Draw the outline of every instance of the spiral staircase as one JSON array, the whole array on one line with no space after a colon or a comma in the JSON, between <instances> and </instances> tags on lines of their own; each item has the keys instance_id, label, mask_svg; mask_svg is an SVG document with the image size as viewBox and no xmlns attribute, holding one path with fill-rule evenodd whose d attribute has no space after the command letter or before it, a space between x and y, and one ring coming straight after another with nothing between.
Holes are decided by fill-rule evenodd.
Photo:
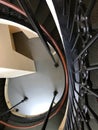
<instances>
[{"instance_id":1,"label":"spiral staircase","mask_svg":"<svg viewBox=\"0 0 98 130\"><path fill-rule=\"evenodd\" d=\"M18 24L23 26L35 32L38 36L36 41L30 46L29 45L32 39L26 39L22 32L18 32L13 35L15 41L23 39L23 44L15 44L16 51L32 59L32 55L33 54L33 59L36 63L37 68L40 66L42 73L40 73L32 79L33 75L23 76L22 77L6 79L7 78L0 78L0 130L17 129L31 129L46 130L50 129L57 130L97 130L98 124L98 85L97 79L98 71L98 43L98 8L97 10L98 0L34 0L0 0L0 19L11 21ZM38 108L39 113L27 114L30 113L25 110L30 111L31 104L27 102L29 102L30 96L32 96L32 103L35 97L35 103L32 108L33 109L35 105L41 103L46 98L48 103L48 108L41 112L39 112L40 110L46 108L44 104L41 109L39 104ZM19 93L25 91L26 85L30 84L31 82L31 86L36 86L36 90L35 92L35 88L27 88L26 90L26 94L23 94L23 98L19 98ZM49 127L48 123L52 122L53 118L57 121L52 123L52 128ZM22 84L25 87L21 88L17 86ZM47 59L45 62L46 67L43 63L45 57ZM36 51L32 54L32 48ZM51 81L47 80L47 77L51 78ZM46 82L45 87L40 87L45 84L43 83ZM12 104L10 107L7 102L9 102ZM54 86L48 85L52 82ZM9 101L6 98L6 94L9 98ZM6 89L7 80L9 82ZM18 93L15 91L17 87ZM39 45L38 40L41 40ZM36 84L32 84L36 81L37 80ZM4 93L7 88L7 93ZM40 77L39 74L43 74ZM60 118L58 122L57 118ZM37 55L39 56L37 60ZM43 75L43 80L41 79ZM35 48L32 46L35 45ZM39 83L37 88L38 81ZM45 96L42 95L45 93ZM31 48L31 52L29 52ZM28 104L27 106L26 101Z\"/></svg>"}]
</instances>

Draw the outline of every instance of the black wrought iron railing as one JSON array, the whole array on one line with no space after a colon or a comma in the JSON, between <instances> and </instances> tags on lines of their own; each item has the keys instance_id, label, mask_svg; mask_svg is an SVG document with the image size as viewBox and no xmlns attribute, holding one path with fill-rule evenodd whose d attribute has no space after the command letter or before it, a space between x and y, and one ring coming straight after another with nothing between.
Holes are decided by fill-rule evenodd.
<instances>
[{"instance_id":1,"label":"black wrought iron railing","mask_svg":"<svg viewBox=\"0 0 98 130\"><path fill-rule=\"evenodd\" d=\"M66 111L66 119L63 130L95 130L94 125L92 125L92 117L93 115L93 120L97 127L98 125L98 111L90 104L92 104L91 97L95 97L94 98L93 100L97 102L98 98L98 88L94 86L93 87L93 82L91 78L91 71L97 71L98 69L98 63L94 63L90 64L89 56L89 52L90 52L93 45L98 43L98 34L97 30L93 30L93 24L92 19L93 9L94 9L97 2L97 0L60 0L62 1L55 0L51 1L51 2L53 6L50 6L48 0L46 0L47 6L50 10L53 18L57 27L61 40L60 44L62 44L60 49L53 38L41 24L36 21L36 16L34 16L32 9L32 5L30 0L17 0L20 4L24 11L23 11L19 8L14 9L14 6L11 6L11 7L26 18L30 25L29 27L37 32L42 40L47 49L55 64L57 67L57 64L54 58L51 54L51 53L47 44L47 41L54 43L53 45L59 54L61 58L63 65L65 69L64 70L66 74L66 87L65 96L63 102L64 105L65 101L66 94L68 97L66 101L67 103L68 109L64 110ZM1 4L8 7L12 3L8 3L2 0L1 0ZM49 115L47 119L46 117L45 123L47 123L48 121ZM54 12L57 17L57 19L54 18ZM8 124L1 121L2 124L8 125ZM65 58L66 60L67 67L66 68L65 62ZM42 123L42 119L38 124ZM92 53L98 53L96 52L98 51L94 52ZM68 86L69 84L69 88L68 90ZM50 8L53 7L54 5L54 8ZM97 17L96 20L98 20ZM42 128L45 129L45 127Z\"/></svg>"},{"instance_id":2,"label":"black wrought iron railing","mask_svg":"<svg viewBox=\"0 0 98 130\"><path fill-rule=\"evenodd\" d=\"M96 1L91 0L86 2L82 0L81 1L77 0L73 2L72 0L64 0L62 5L63 10L62 11L62 15L61 15L59 7L60 2L54 1L53 1L58 18L61 29L62 34L65 42L65 55L67 56L66 53L68 53L67 50L68 48L72 56L67 57L67 61L67 62L71 69L72 75L70 75L70 70L69 73L69 82L71 82L69 86L69 90L68 103L69 104L68 108L67 117L64 130L83 130L87 129L89 130L98 129L93 127L95 126L91 126L91 116L92 114L95 122L97 121L98 123L98 112L94 112L97 111L90 106L90 105L92 101L88 101L89 99L89 95L94 96L96 101L96 98L98 98L98 94L97 91L93 91L93 86L91 85L90 72L91 71L95 70L97 71L98 70L96 62L95 65L93 64L94 66L90 66L89 59L89 55L90 47L97 43L98 41L98 34L97 32L93 34L91 19L91 15L94 7L95 7L96 3ZM65 29L69 32L69 37L65 39L64 30ZM69 58L72 58L72 67L70 64ZM71 8L74 8L73 13ZM64 25L64 21L66 21L65 23ZM64 27L65 24L65 28Z\"/></svg>"}]
</instances>

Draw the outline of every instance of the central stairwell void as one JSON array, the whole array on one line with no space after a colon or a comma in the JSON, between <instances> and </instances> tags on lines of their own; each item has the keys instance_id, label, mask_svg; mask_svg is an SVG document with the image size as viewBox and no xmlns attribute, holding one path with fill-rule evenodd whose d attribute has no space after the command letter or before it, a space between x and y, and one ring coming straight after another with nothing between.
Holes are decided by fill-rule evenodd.
<instances>
[{"instance_id":1,"label":"central stairwell void","mask_svg":"<svg viewBox=\"0 0 98 130\"><path fill-rule=\"evenodd\" d=\"M21 55L22 55L30 59L30 62L32 59L32 66L34 62L36 70L34 73L30 72L32 74L28 74L24 76L20 75L15 77L13 72L13 77L5 77L7 78L4 82L5 85L1 86L4 87L4 88L2 92L5 100L3 101L6 105L6 109L4 109L0 115L1 119L2 119L1 123L9 127L14 128L31 128L41 124L45 121L45 124L43 125L43 129L45 129L49 117L52 117L58 113L62 107L65 101L67 95L68 85L68 81L66 63L65 59L63 54L56 43L43 27L43 31L45 31L46 35L50 36L51 40L47 40L47 43L45 47L44 45L38 36L34 35L34 31L31 30L26 32L25 27L21 26L21 25L14 22L15 26L12 24L13 22L6 20L2 19L1 21L3 26L8 26L10 31L12 32L13 41L15 49L12 51L15 51ZM3 120L4 115L5 119ZM24 123L25 121L25 125L24 127ZM25 63L22 64L25 65Z\"/></svg>"},{"instance_id":2,"label":"central stairwell void","mask_svg":"<svg viewBox=\"0 0 98 130\"><path fill-rule=\"evenodd\" d=\"M48 110L52 100L53 95L53 91L56 90L59 92L55 100L54 105L54 106L58 103L62 96L65 88L65 77L62 64L60 59L57 53L52 46L48 43L51 53L53 56L58 65L56 68L55 65L49 54L46 49L43 45L38 37L29 39L21 32L17 32L19 33L14 33L14 40L16 44L16 50L17 50L23 54L26 55L27 51L25 50L29 50L29 58L31 55L33 60L34 60L36 68L36 72L32 74L25 76L18 77L16 78L8 79L7 78L8 82L5 88L5 92L7 96L6 99L7 104L8 102L9 109L12 105L13 106L23 99L25 95L27 98L28 96L28 100L15 108L19 110L18 112L14 112L15 110L12 111L13 114L18 115L24 117L32 116L37 116L41 114L42 114Z\"/></svg>"}]
</instances>

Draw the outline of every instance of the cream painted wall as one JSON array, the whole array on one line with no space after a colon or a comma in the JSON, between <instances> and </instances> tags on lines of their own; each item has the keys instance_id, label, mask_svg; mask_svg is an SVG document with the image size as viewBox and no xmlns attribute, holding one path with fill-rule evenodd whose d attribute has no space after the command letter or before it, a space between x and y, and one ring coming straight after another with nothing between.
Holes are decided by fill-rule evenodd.
<instances>
[{"instance_id":1,"label":"cream painted wall","mask_svg":"<svg viewBox=\"0 0 98 130\"><path fill-rule=\"evenodd\" d=\"M0 24L0 75L1 79L3 77L8 78L20 76L32 73L35 73L35 68L34 61L21 54L17 53L13 48L13 44L10 33L8 25Z\"/></svg>"}]
</instances>

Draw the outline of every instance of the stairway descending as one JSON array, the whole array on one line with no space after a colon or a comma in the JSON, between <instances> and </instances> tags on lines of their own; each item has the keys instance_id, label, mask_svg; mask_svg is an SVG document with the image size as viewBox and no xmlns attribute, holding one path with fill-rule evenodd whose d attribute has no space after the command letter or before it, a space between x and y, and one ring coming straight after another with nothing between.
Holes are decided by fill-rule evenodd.
<instances>
[{"instance_id":1,"label":"stairway descending","mask_svg":"<svg viewBox=\"0 0 98 130\"><path fill-rule=\"evenodd\" d=\"M36 16L37 19L40 24L44 25L44 26L57 42L59 43L61 42L58 33L56 26L54 24L52 16L48 9L46 4L44 0L40 1L42 0L30 0L32 4L31 3L33 11L35 16ZM98 63L98 39L95 44L89 48L88 53L89 51L88 55L89 59L89 63L90 67L92 65L97 65ZM93 89L97 89L97 93L98 91L98 71L94 70L90 72L90 76L91 86ZM89 104L93 110L94 110L97 115L98 115L98 99L94 97L90 94L88 96L88 100ZM92 114L89 111L90 115L90 119L91 117L90 124L93 129L91 130L97 130L98 122L96 122ZM93 15L91 20L93 24L94 29L98 31L98 23L96 26L96 21L98 21L97 13L93 13L95 14ZM7 109L5 102L1 102L4 101L4 96L0 95L1 99L0 97L0 106L3 106L1 107L0 108L0 112L2 112ZM3 91L4 93L4 87L5 79L0 79L0 91ZM8 115L2 120L8 120L9 115ZM17 0L13 0L14 5L16 1ZM60 43L59 45L61 48L62 50L62 47ZM86 1L87 4L88 0L87 0L83 0ZM97 5L96 8L94 11L97 10ZM98 3L98 1L97 3L96 6ZM11 116L10 119L12 118ZM8 0L10 1L12 0ZM2 125L1 127L3 127ZM17 6L17 3L16 4Z\"/></svg>"},{"instance_id":2,"label":"stairway descending","mask_svg":"<svg viewBox=\"0 0 98 130\"><path fill-rule=\"evenodd\" d=\"M38 21L38 23L42 24L51 35L57 42L62 49L60 38L57 30L57 29L55 25L51 14L48 8L47 9L47 5L45 1L43 0L44 1L38 0L33 0L33 1L31 0L32 9L36 18ZM30 119L26 119L28 120L19 118L16 116L11 114L11 115L7 117L7 115L2 118L5 118L4 121L10 123L17 125L18 123L18 125L22 124L22 126L25 122L25 125L29 126L28 125L27 121L28 123L29 121L29 125L31 121L32 122ZM14 13L16 12L12 13L12 10L7 8L6 6L6 10L5 7L0 5L0 8L1 6L0 10L2 10L2 8L4 9L3 10L5 9L5 13L4 11L5 14L7 13L8 15L8 13L12 15L11 16L16 22L17 20L17 16L18 18L20 18L18 17L23 18L21 17L16 13ZM15 1L17 0L7 0L10 2L14 4L19 6L17 2ZM60 124L61 119L59 119L60 115L61 116L63 117L62 111L61 113L60 111L59 116L58 118L59 122L58 124ZM3 99L1 99L5 101L4 96L3 94ZM5 110L5 111L9 109L8 108L6 109ZM2 93L4 93L4 88L3 91ZM13 18L15 18L16 16L16 19ZM56 125L55 127L57 127ZM17 50L17 47L16 48ZM2 114L2 111L1 112Z\"/></svg>"}]
</instances>

